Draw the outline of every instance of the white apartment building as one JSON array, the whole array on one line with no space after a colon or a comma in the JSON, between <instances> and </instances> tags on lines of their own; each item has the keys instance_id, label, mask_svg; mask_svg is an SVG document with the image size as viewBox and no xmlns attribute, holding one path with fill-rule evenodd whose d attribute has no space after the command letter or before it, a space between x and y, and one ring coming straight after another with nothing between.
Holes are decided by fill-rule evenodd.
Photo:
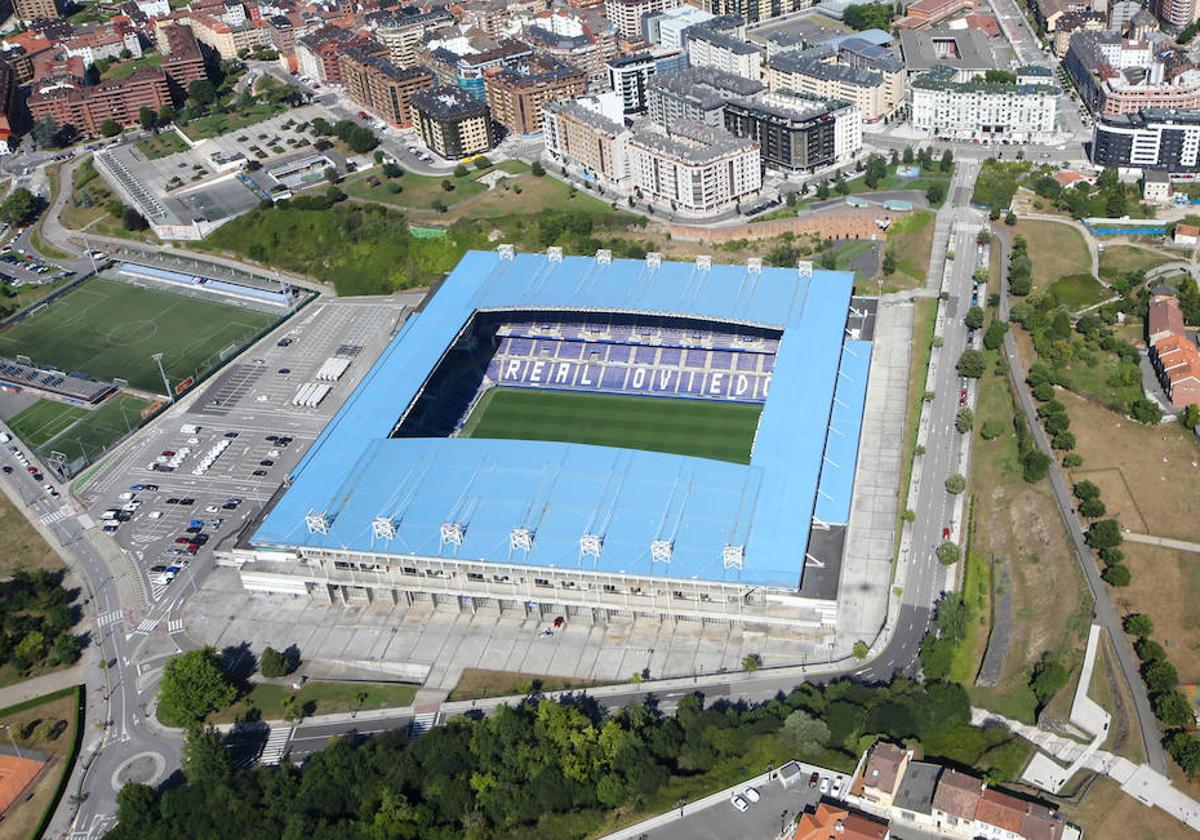
<instances>
[{"instance_id":1,"label":"white apartment building","mask_svg":"<svg viewBox=\"0 0 1200 840\"><path fill-rule=\"evenodd\" d=\"M767 86L773 91L788 91L808 98L845 101L857 106L866 122L871 123L891 114L904 102L908 87L904 65L894 58L883 57L865 64L844 63L841 53L818 49L781 53L770 59L766 79Z\"/></svg>"},{"instance_id":2,"label":"white apartment building","mask_svg":"<svg viewBox=\"0 0 1200 840\"><path fill-rule=\"evenodd\" d=\"M592 96L548 102L542 106L545 151L551 159L577 170L587 178L596 180L608 187L619 187L627 178L627 147L630 135L624 124L622 99L618 93L610 92Z\"/></svg>"},{"instance_id":3,"label":"white apartment building","mask_svg":"<svg viewBox=\"0 0 1200 840\"><path fill-rule=\"evenodd\" d=\"M681 6L681 0L604 0L604 16L618 28L622 37L631 41L642 40L642 16L654 14Z\"/></svg>"},{"instance_id":4,"label":"white apartment building","mask_svg":"<svg viewBox=\"0 0 1200 840\"><path fill-rule=\"evenodd\" d=\"M688 121L676 122L670 131L652 122L644 121L632 129L627 148L627 167L631 185L645 197L671 206L682 214L703 216L724 210L757 193L762 187L762 172L758 145L751 140L738 138L723 130Z\"/></svg>"},{"instance_id":5,"label":"white apartment building","mask_svg":"<svg viewBox=\"0 0 1200 840\"><path fill-rule=\"evenodd\" d=\"M714 18L712 14L690 5L683 5L651 17L647 22L647 34L649 42L667 49L682 50L686 43L688 29L706 22Z\"/></svg>"},{"instance_id":6,"label":"white apartment building","mask_svg":"<svg viewBox=\"0 0 1200 840\"><path fill-rule=\"evenodd\" d=\"M1054 139L1057 131L1057 104L1062 90L1050 84L1024 85L1009 83L990 83L979 80L961 83L951 81L945 72L935 71L914 80L911 85L911 126L933 137L961 140L1006 140L1017 143L1048 142Z\"/></svg>"},{"instance_id":7,"label":"white apartment building","mask_svg":"<svg viewBox=\"0 0 1200 840\"><path fill-rule=\"evenodd\" d=\"M756 46L726 34L706 27L692 27L688 32L687 47L689 62L692 67L707 67L756 81L762 81L762 63L760 53Z\"/></svg>"}]
</instances>

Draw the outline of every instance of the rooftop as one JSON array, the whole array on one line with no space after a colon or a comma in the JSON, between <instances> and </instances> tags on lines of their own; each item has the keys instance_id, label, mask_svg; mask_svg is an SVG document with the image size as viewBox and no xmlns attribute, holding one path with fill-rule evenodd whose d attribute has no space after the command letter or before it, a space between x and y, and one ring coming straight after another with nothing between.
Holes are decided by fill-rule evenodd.
<instances>
[{"instance_id":1,"label":"rooftop","mask_svg":"<svg viewBox=\"0 0 1200 840\"><path fill-rule=\"evenodd\" d=\"M698 25L688 28L688 35L689 41L705 41L727 51L740 55L758 55L759 49L755 45L712 28L706 25Z\"/></svg>"},{"instance_id":2,"label":"rooftop","mask_svg":"<svg viewBox=\"0 0 1200 840\"><path fill-rule=\"evenodd\" d=\"M894 798L894 806L905 810L926 815L931 814L934 793L939 775L942 769L940 765L911 760L901 780L900 786Z\"/></svg>"},{"instance_id":3,"label":"rooftop","mask_svg":"<svg viewBox=\"0 0 1200 840\"><path fill-rule=\"evenodd\" d=\"M955 91L965 93L972 92L1011 95L1057 95L1062 92L1055 84L1019 84L1015 81L988 81L980 76L966 81L956 81L956 73L953 68L941 65L912 80L911 85L915 89Z\"/></svg>"},{"instance_id":4,"label":"rooftop","mask_svg":"<svg viewBox=\"0 0 1200 840\"><path fill-rule=\"evenodd\" d=\"M863 784L890 794L895 790L896 782L906 755L904 748L890 743L880 741L873 746L863 772Z\"/></svg>"},{"instance_id":5,"label":"rooftop","mask_svg":"<svg viewBox=\"0 0 1200 840\"><path fill-rule=\"evenodd\" d=\"M785 73L796 73L824 80L834 80L865 87L873 87L883 83L883 75L879 72L861 69L826 61L811 51L781 53L769 60L769 67Z\"/></svg>"},{"instance_id":6,"label":"rooftop","mask_svg":"<svg viewBox=\"0 0 1200 840\"><path fill-rule=\"evenodd\" d=\"M950 768L945 768L939 778L933 802L935 808L947 814L969 821L974 819L985 786L981 779Z\"/></svg>"},{"instance_id":7,"label":"rooftop","mask_svg":"<svg viewBox=\"0 0 1200 840\"><path fill-rule=\"evenodd\" d=\"M426 556L672 578L709 580L794 589L800 579L817 492L834 500L844 523L848 517L854 463L844 457L836 468L823 461L835 385L865 390L871 343L843 339L853 280L850 273L815 270L809 278L792 269L765 268L754 274L744 266L667 262L654 269L642 261L565 257L557 263L540 254L516 254L510 261L493 252L468 252L422 311L411 316L295 469L288 488L252 538L256 546L285 548L303 546ZM763 408L749 465L651 452L550 442L447 438L389 438L394 425L475 311L534 310L674 315L782 329L770 395ZM512 556L509 531L529 518L536 510L536 535L532 551ZM579 557L579 537L588 530L603 527L604 543L599 559ZM456 518L467 522L461 546L440 544L439 526ZM670 534L674 540L671 563L651 563L650 542ZM373 538L372 521L382 515L392 516L397 536L390 543ZM316 510L331 520L327 533L309 532L304 517ZM723 548L744 545L742 567L723 563ZM859 430L849 417L835 432L856 442Z\"/></svg>"},{"instance_id":8,"label":"rooftop","mask_svg":"<svg viewBox=\"0 0 1200 840\"><path fill-rule=\"evenodd\" d=\"M963 70L980 70L995 69L997 65L991 51L987 36L978 30L973 29L955 30L944 28L918 30L906 29L899 32L901 54L910 72L931 69L940 64Z\"/></svg>"},{"instance_id":9,"label":"rooftop","mask_svg":"<svg viewBox=\"0 0 1200 840\"><path fill-rule=\"evenodd\" d=\"M423 90L413 95L409 101L411 106L435 119L442 120L462 119L470 117L485 116L489 114L486 102L476 98L463 89L453 86L445 85Z\"/></svg>"},{"instance_id":10,"label":"rooftop","mask_svg":"<svg viewBox=\"0 0 1200 840\"><path fill-rule=\"evenodd\" d=\"M723 107L726 101L734 97L754 95L764 89L763 83L748 78L709 67L693 67L678 72L654 76L650 81L650 88L668 91L675 97L685 99L706 112Z\"/></svg>"},{"instance_id":11,"label":"rooftop","mask_svg":"<svg viewBox=\"0 0 1200 840\"><path fill-rule=\"evenodd\" d=\"M643 120L633 125L631 142L692 165L701 165L721 159L730 154L751 150L756 146L751 138L739 138L722 128L711 127L689 120L675 120L669 129L649 120Z\"/></svg>"}]
</instances>

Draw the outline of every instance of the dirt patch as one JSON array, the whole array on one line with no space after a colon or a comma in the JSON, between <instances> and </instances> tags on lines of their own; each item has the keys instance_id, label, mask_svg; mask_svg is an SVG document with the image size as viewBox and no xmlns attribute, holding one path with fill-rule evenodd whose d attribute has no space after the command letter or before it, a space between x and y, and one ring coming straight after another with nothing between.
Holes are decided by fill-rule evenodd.
<instances>
[{"instance_id":1,"label":"dirt patch","mask_svg":"<svg viewBox=\"0 0 1200 840\"><path fill-rule=\"evenodd\" d=\"M0 575L7 576L17 569L22 568L32 572L41 569L55 571L64 568L61 559L39 534L21 512L15 507L6 494L0 493Z\"/></svg>"},{"instance_id":2,"label":"dirt patch","mask_svg":"<svg viewBox=\"0 0 1200 840\"><path fill-rule=\"evenodd\" d=\"M1180 840L1196 837L1194 833L1185 825L1160 809L1148 807L1122 792L1116 782L1107 778L1098 778L1078 804L1063 803L1062 810L1069 820L1085 829L1084 836L1090 840Z\"/></svg>"},{"instance_id":3,"label":"dirt patch","mask_svg":"<svg viewBox=\"0 0 1200 840\"><path fill-rule=\"evenodd\" d=\"M1105 480L1102 498L1110 511L1120 511L1123 525L1135 531L1138 522L1152 535L1200 542L1200 517L1196 517L1196 499L1200 497L1200 449L1194 436L1177 424L1144 426L1088 401L1067 398L1064 402L1071 417L1071 429L1076 434L1077 450L1084 458L1082 477L1098 474ZM1108 478L1109 474L1119 475L1119 481Z\"/></svg>"},{"instance_id":4,"label":"dirt patch","mask_svg":"<svg viewBox=\"0 0 1200 840\"><path fill-rule=\"evenodd\" d=\"M1111 714L1111 723L1108 735L1101 748L1125 757L1139 765L1145 760L1143 744L1133 711L1133 704L1126 685L1116 665L1116 658L1108 634L1102 633L1088 696Z\"/></svg>"},{"instance_id":5,"label":"dirt patch","mask_svg":"<svg viewBox=\"0 0 1200 840\"><path fill-rule=\"evenodd\" d=\"M1121 547L1133 577L1130 587L1110 590L1118 614L1137 612L1149 614L1154 624L1154 638L1166 648L1170 660L1178 670L1182 683L1200 681L1200 561L1200 555L1126 541Z\"/></svg>"},{"instance_id":6,"label":"dirt patch","mask_svg":"<svg viewBox=\"0 0 1200 840\"><path fill-rule=\"evenodd\" d=\"M528 693L530 691L552 691L592 687L605 684L601 681L577 679L567 677L471 668L466 668L448 698L450 700L463 700Z\"/></svg>"}]
</instances>

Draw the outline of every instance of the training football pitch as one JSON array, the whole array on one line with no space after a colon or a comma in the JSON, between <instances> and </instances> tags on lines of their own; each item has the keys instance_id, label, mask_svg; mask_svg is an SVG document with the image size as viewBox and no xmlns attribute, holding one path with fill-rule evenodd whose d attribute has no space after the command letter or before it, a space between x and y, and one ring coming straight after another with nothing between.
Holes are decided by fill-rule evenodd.
<instances>
[{"instance_id":1,"label":"training football pitch","mask_svg":"<svg viewBox=\"0 0 1200 840\"><path fill-rule=\"evenodd\" d=\"M203 298L96 277L0 333L0 355L11 358L19 354L29 356L35 364L55 367L69 372L80 371L100 380L125 379L135 388L157 393L165 391L152 353L163 353L163 365L173 386L190 375L198 378L222 362L222 351L233 352L278 319L271 314Z\"/></svg>"},{"instance_id":2,"label":"training football pitch","mask_svg":"<svg viewBox=\"0 0 1200 840\"><path fill-rule=\"evenodd\" d=\"M37 448L64 431L73 423L88 413L84 408L40 398L36 403L21 412L9 421L10 427L17 436L29 446Z\"/></svg>"},{"instance_id":3,"label":"training football pitch","mask_svg":"<svg viewBox=\"0 0 1200 840\"><path fill-rule=\"evenodd\" d=\"M493 388L484 395L464 426L462 437L557 441L663 452L748 464L761 406L740 403L503 388Z\"/></svg>"},{"instance_id":4,"label":"training football pitch","mask_svg":"<svg viewBox=\"0 0 1200 840\"><path fill-rule=\"evenodd\" d=\"M70 460L80 457L92 462L108 447L138 427L142 418L142 412L151 404L148 400L127 393L118 393L107 400L96 409L87 413L73 425L49 440L39 448L46 452L62 452Z\"/></svg>"}]
</instances>

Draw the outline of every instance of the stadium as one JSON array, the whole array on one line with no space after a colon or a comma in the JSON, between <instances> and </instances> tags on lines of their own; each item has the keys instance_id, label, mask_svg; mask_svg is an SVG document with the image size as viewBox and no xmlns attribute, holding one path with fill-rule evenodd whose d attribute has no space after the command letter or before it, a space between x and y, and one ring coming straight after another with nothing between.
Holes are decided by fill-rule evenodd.
<instances>
[{"instance_id":1,"label":"stadium","mask_svg":"<svg viewBox=\"0 0 1200 840\"><path fill-rule=\"evenodd\" d=\"M841 552L849 515L872 348L873 302L852 301L852 275L800 265L794 269L720 265L703 256L692 262L615 260L604 250L593 258L519 253L503 245L497 252L468 252L423 309L409 318L237 547L228 554L247 590L311 596L337 603L372 601L532 615L574 615L600 622L619 616L652 616L752 624L828 627L835 623Z\"/></svg>"}]
</instances>

